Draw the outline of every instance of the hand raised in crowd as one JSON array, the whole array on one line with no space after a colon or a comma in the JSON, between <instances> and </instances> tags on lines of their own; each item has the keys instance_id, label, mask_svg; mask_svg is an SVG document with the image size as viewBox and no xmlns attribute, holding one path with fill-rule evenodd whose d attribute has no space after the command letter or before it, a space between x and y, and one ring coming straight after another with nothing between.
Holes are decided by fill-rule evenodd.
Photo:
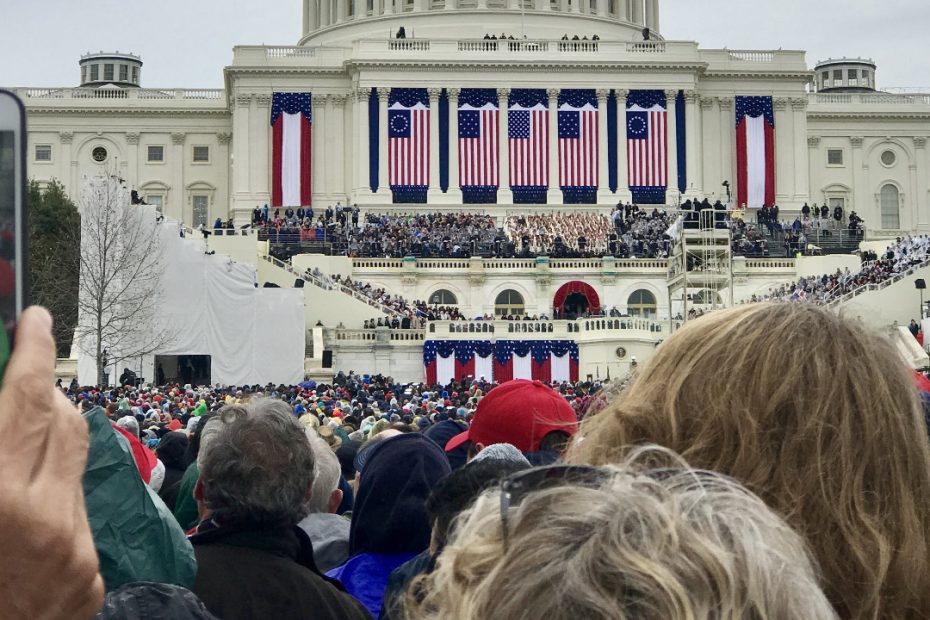
<instances>
[{"instance_id":1,"label":"hand raised in crowd","mask_svg":"<svg viewBox=\"0 0 930 620\"><path fill-rule=\"evenodd\" d=\"M54 385L55 345L51 332L52 318L45 309L35 307L24 311L17 329L16 345L6 371L0 396L0 547L0 616L33 620L78 619L92 617L103 603L103 585L94 544L86 515L82 486L82 478L87 458L88 434L86 424L76 409Z\"/></svg>"}]
</instances>

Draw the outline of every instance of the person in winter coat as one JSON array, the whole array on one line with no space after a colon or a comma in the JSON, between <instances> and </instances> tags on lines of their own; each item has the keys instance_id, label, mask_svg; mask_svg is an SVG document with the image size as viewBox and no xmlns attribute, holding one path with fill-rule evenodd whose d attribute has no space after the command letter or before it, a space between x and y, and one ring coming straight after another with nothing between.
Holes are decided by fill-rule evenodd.
<instances>
[{"instance_id":1,"label":"person in winter coat","mask_svg":"<svg viewBox=\"0 0 930 620\"><path fill-rule=\"evenodd\" d=\"M156 449L156 454L165 467L164 480L158 493L170 510L174 509L181 481L186 469L186 454L189 442L188 437L182 432L169 432L162 437Z\"/></svg>"},{"instance_id":2,"label":"person in winter coat","mask_svg":"<svg viewBox=\"0 0 930 620\"><path fill-rule=\"evenodd\" d=\"M379 616L389 575L392 571L429 547L431 529L425 506L431 491L451 470L449 462L441 448L433 441L417 433L408 433L378 442L363 461L350 531L350 559L343 565L326 574L339 580L354 597L361 601L374 617Z\"/></svg>"},{"instance_id":3,"label":"person in winter coat","mask_svg":"<svg viewBox=\"0 0 930 620\"><path fill-rule=\"evenodd\" d=\"M198 458L200 475L194 492L202 518L190 540L195 549L198 571L192 591L202 600L210 612L225 620L249 620L261 618L280 620L308 620L312 618L359 620L370 618L364 607L340 588L339 583L322 575L315 565L311 540L297 524L307 513L314 475L313 452L303 425L293 416L290 406L282 401L258 400L246 406L227 405L203 430L203 445Z\"/></svg>"}]
</instances>

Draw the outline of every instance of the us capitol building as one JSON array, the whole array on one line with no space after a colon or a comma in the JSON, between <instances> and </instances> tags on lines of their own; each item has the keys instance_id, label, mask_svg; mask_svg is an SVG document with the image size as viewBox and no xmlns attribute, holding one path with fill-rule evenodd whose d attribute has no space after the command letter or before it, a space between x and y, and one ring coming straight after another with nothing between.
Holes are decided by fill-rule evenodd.
<instances>
[{"instance_id":1,"label":"us capitol building","mask_svg":"<svg viewBox=\"0 0 930 620\"><path fill-rule=\"evenodd\" d=\"M811 68L803 51L711 49L663 38L658 0L303 0L303 35L295 46L236 46L221 89L143 87L142 58L123 53L90 53L80 59L79 87L16 88L29 113L29 175L41 183L58 178L75 197L81 180L107 166L168 218L194 228L232 217L238 228L250 221L253 208L274 203L273 93L311 93L310 196L317 212L329 205L358 205L362 212L475 211L496 216L549 211L608 212L616 203L633 201L627 115L636 93L653 92L666 108L664 186L659 202L676 207L686 199L720 200L736 207L734 188L740 180L738 118L741 97L768 98L774 128L769 177L783 217L793 218L806 202L858 212L872 240L930 231L929 95L878 91L876 65L865 59L826 60ZM635 294L640 315L667 321L682 310L668 290L671 273L664 261L596 259L571 261L359 259L320 257L293 263L370 282L411 299L441 299L474 314L498 313L502 293L514 290L513 307L533 314L551 311L553 295L565 284L580 278L597 289L604 307L632 308ZM460 180L457 110L476 88L501 115L494 164L497 182L490 199L476 199ZM513 188L507 117L518 93L537 92L536 106L548 111L546 184L533 193ZM588 110L596 110L589 187L579 194L560 180L558 111L575 101L565 94L583 92ZM429 113L418 192L395 186L390 171L393 109L411 93ZM713 291L736 287L727 298L737 301L802 274L803 269L791 259L737 261L729 284L707 285ZM346 301L335 304L337 311L307 306L307 324L357 328L376 315ZM216 237L218 251L255 264L254 252ZM258 259L258 279L293 286L293 274L271 274L272 265ZM614 357L615 339L599 338L604 350L588 358ZM308 339L317 338L315 356L334 345L308 330ZM595 371L582 350L582 374ZM420 363L417 348L410 355L411 368ZM822 274L822 266L804 268Z\"/></svg>"}]
</instances>

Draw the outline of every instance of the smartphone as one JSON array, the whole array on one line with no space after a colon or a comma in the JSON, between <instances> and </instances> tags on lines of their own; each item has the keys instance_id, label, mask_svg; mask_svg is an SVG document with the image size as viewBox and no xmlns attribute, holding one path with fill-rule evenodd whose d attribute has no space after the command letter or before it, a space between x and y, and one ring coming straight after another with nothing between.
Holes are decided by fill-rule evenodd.
<instances>
[{"instance_id":1,"label":"smartphone","mask_svg":"<svg viewBox=\"0 0 930 620\"><path fill-rule=\"evenodd\" d=\"M16 323L22 311L27 306L26 255L26 172L25 168L26 136L25 107L14 93L0 89L0 318L4 326L0 333L0 378L10 357Z\"/></svg>"}]
</instances>

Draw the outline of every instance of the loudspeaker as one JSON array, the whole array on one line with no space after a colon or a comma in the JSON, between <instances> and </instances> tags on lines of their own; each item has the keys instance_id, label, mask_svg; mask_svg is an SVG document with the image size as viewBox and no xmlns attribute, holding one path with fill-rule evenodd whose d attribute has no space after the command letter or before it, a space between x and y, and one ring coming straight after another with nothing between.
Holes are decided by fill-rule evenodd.
<instances>
[{"instance_id":1,"label":"loudspeaker","mask_svg":"<svg viewBox=\"0 0 930 620\"><path fill-rule=\"evenodd\" d=\"M294 288L303 288L305 283L305 281L301 278L296 278L294 284Z\"/></svg>"},{"instance_id":2,"label":"loudspeaker","mask_svg":"<svg viewBox=\"0 0 930 620\"><path fill-rule=\"evenodd\" d=\"M332 350L324 350L322 357L322 364L323 368L333 368L333 354Z\"/></svg>"},{"instance_id":3,"label":"loudspeaker","mask_svg":"<svg viewBox=\"0 0 930 620\"><path fill-rule=\"evenodd\" d=\"M263 286L265 288L280 288L280 286L272 282L265 282Z\"/></svg>"}]
</instances>

